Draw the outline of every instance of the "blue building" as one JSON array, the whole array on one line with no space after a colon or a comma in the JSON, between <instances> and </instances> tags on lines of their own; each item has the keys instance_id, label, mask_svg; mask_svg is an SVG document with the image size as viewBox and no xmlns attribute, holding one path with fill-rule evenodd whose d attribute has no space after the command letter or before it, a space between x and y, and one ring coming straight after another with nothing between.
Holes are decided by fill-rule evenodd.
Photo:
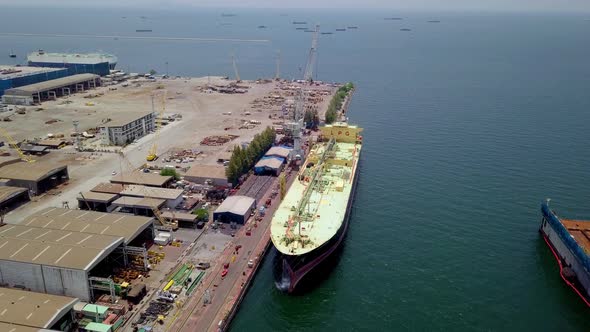
<instances>
[{"instance_id":1,"label":"blue building","mask_svg":"<svg viewBox=\"0 0 590 332\"><path fill-rule=\"evenodd\" d=\"M64 53L47 53L40 49L39 51L31 53L27 57L29 66L33 66L59 68L66 68L69 75L84 74L94 74L102 76L108 75L111 69L115 68L117 61L117 57L109 54L91 53L84 54Z\"/></svg>"},{"instance_id":2,"label":"blue building","mask_svg":"<svg viewBox=\"0 0 590 332\"><path fill-rule=\"evenodd\" d=\"M60 78L65 77L69 75L68 70L64 68L31 67L21 66L0 66L0 97L4 94L5 90L37 83Z\"/></svg>"}]
</instances>

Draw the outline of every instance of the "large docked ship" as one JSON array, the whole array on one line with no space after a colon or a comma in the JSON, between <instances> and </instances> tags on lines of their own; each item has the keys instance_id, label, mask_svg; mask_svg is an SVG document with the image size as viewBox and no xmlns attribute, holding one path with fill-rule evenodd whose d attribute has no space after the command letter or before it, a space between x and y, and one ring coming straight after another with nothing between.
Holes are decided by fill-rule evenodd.
<instances>
[{"instance_id":1,"label":"large docked ship","mask_svg":"<svg viewBox=\"0 0 590 332\"><path fill-rule=\"evenodd\" d=\"M560 218L554 211L549 208L549 202L545 201L541 207L542 215L540 231L545 242L546 242L556 259L560 269L560 275L564 282L576 292L589 307L590 304L590 221L586 220L575 220Z\"/></svg>"},{"instance_id":2,"label":"large docked ship","mask_svg":"<svg viewBox=\"0 0 590 332\"><path fill-rule=\"evenodd\" d=\"M348 228L348 221L356 186L360 153L362 145L361 128L343 123L337 123L320 128L323 140L313 145L306 160L298 172L297 176L274 215L271 224L271 239L278 253L274 270L276 287L285 292L291 293L306 274L332 254L342 242Z\"/></svg>"}]
</instances>

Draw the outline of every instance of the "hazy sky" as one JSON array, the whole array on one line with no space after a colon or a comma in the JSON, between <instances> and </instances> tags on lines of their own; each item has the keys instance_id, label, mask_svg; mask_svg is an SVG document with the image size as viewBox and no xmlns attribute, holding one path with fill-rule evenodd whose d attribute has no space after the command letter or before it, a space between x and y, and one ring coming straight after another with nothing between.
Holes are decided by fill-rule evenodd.
<instances>
[{"instance_id":1,"label":"hazy sky","mask_svg":"<svg viewBox=\"0 0 590 332\"><path fill-rule=\"evenodd\" d=\"M577 11L590 12L590 0L296 0L167 0L53 0L0 0L0 5L19 5L70 6L74 7L87 6L110 7L133 7L146 9L153 8L166 8L173 9L177 7L204 7L289 8L328 8L332 7L343 8L385 8L405 10L450 10L513 11L566 11L573 12Z\"/></svg>"}]
</instances>

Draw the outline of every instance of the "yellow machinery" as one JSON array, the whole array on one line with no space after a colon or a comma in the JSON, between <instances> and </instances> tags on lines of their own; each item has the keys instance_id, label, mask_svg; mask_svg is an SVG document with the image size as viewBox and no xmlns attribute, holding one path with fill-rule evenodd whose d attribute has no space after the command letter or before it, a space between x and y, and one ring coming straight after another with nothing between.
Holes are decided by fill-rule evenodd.
<instances>
[{"instance_id":1,"label":"yellow machinery","mask_svg":"<svg viewBox=\"0 0 590 332\"><path fill-rule=\"evenodd\" d=\"M152 147L150 149L146 158L147 161L153 161L157 159L157 145L159 138L161 124L165 110L166 96L167 94L165 90L164 93L162 103L162 108L159 115L159 121L156 121L156 126L155 135ZM153 98L152 100L152 110L153 108Z\"/></svg>"},{"instance_id":2,"label":"yellow machinery","mask_svg":"<svg viewBox=\"0 0 590 332\"><path fill-rule=\"evenodd\" d=\"M0 134L5 138L8 143L18 154L22 160L31 163L36 161L29 156L25 154L24 153L19 147L15 140L9 135L7 131L2 128L0 128Z\"/></svg>"},{"instance_id":3,"label":"yellow machinery","mask_svg":"<svg viewBox=\"0 0 590 332\"><path fill-rule=\"evenodd\" d=\"M153 206L155 207L152 207L152 211L156 219L157 219L161 226L163 226L163 227L171 230L174 231L178 230L178 222L174 221L169 222L165 220L164 219L161 214L157 207Z\"/></svg>"}]
</instances>

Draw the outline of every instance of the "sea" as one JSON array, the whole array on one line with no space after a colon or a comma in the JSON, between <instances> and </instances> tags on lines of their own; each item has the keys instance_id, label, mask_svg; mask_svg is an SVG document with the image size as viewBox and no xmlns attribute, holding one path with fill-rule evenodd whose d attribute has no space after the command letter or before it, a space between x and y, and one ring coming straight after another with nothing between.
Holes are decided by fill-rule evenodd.
<instances>
[{"instance_id":1,"label":"sea","mask_svg":"<svg viewBox=\"0 0 590 332\"><path fill-rule=\"evenodd\" d=\"M590 15L559 13L406 12L391 10L282 10L170 8L166 10L8 7L0 11L0 59L2 64L25 63L26 53L39 49L60 52L108 52L119 56L118 68L134 73L152 70L175 76L234 76L231 58L233 54L242 80L275 76L279 57L281 78L302 78L313 34L298 30L292 21L305 21L312 30L315 24L332 35L320 35L315 80L354 83L356 88L349 111L349 121L365 128L358 190L351 214L349 232L335 266L304 293L292 296L279 293L272 282L272 252L266 259L231 326L231 331L585 331L590 327L590 310L560 279L557 264L538 232L541 201L551 197L551 207L564 217L590 219ZM167 39L180 37L244 39L249 41L210 41ZM136 29L152 29L150 33L137 33ZM10 51L18 55L15 60L8 57ZM138 36L163 38L127 39ZM357 26L342 32L335 29ZM402 20L384 20L396 16Z\"/></svg>"}]
</instances>

